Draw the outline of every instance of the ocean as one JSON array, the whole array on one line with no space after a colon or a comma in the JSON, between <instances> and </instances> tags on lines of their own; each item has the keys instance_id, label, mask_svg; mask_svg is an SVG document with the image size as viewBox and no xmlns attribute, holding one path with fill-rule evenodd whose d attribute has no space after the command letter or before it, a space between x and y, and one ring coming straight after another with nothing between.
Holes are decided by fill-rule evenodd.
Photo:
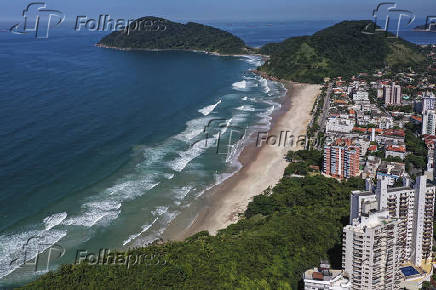
<instances>
[{"instance_id":1,"label":"ocean","mask_svg":"<svg viewBox=\"0 0 436 290\"><path fill-rule=\"evenodd\" d=\"M223 57L199 53L168 51L163 52L123 51L98 48L93 46L105 33L59 30L52 33L49 39L37 40L31 36L0 32L0 283L0 287L21 285L62 264L74 262L79 249L98 254L99 249L124 248L146 244L159 239L167 226L183 208L187 207L208 189L234 174L240 167L237 158L247 140L247 130L268 130L272 113L280 107L280 98L286 92L281 84L265 80L249 72L263 62L260 57ZM238 35L250 46L259 46L294 36L311 34L338 21L301 21L274 23L208 23ZM37 253L54 246L62 253L62 257L53 259L48 266L32 262ZM405 32L404 37L418 43L435 43L435 33Z\"/></svg>"}]
</instances>

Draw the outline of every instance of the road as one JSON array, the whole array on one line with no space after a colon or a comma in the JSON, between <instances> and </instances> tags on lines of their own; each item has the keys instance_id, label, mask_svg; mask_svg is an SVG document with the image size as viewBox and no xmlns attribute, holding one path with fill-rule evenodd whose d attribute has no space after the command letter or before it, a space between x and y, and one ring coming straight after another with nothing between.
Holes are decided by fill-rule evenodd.
<instances>
[{"instance_id":1,"label":"road","mask_svg":"<svg viewBox=\"0 0 436 290\"><path fill-rule=\"evenodd\" d=\"M325 131L325 128L329 110L330 106L330 98L332 91L332 83L329 83L329 84L324 101L322 112L322 114L319 120L320 131L323 132Z\"/></svg>"}]
</instances>

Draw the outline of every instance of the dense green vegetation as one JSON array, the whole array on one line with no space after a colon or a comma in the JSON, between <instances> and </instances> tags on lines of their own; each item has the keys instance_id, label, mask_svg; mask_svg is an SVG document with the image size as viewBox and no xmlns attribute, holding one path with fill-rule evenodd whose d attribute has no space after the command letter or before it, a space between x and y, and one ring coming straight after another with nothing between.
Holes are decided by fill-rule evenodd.
<instances>
[{"instance_id":1,"label":"dense green vegetation","mask_svg":"<svg viewBox=\"0 0 436 290\"><path fill-rule=\"evenodd\" d=\"M144 17L137 20L131 24L129 34L125 30L114 32L103 38L98 44L112 47L138 49L163 49L186 50L195 50L220 53L225 54L234 54L247 53L247 49L245 43L239 38L228 32L208 26L196 23L190 22L186 24L176 23L165 19L153 17Z\"/></svg>"},{"instance_id":2,"label":"dense green vegetation","mask_svg":"<svg viewBox=\"0 0 436 290\"><path fill-rule=\"evenodd\" d=\"M416 45L410 43L401 39L387 38L384 33L368 34L361 33L371 21L345 21L309 36L290 38L280 43L268 44L261 48L260 52L271 56L270 60L259 69L279 78L302 82L315 83L321 83L324 77L331 77L342 76L347 77L360 72L371 72L375 69L389 66L394 70L410 66L422 66L425 62L425 58Z\"/></svg>"},{"instance_id":3,"label":"dense green vegetation","mask_svg":"<svg viewBox=\"0 0 436 290\"><path fill-rule=\"evenodd\" d=\"M342 227L348 221L350 191L363 187L363 181L359 179L351 179L343 183L319 175L304 178L292 178L284 177L277 186L254 198L240 221L219 232L217 236L211 236L206 232L201 232L182 242L173 242L132 250L130 254L153 254L167 263L153 266L137 265L132 267L108 265L65 265L56 272L49 273L25 287L42 289L53 288L69 288L118 289L132 288L141 289L159 289L163 288L184 289L298 289L302 273L309 268L316 266L322 258L329 258L335 268L341 266L341 245ZM314 162L320 157L309 151L294 154L291 158L308 158Z\"/></svg>"},{"instance_id":4,"label":"dense green vegetation","mask_svg":"<svg viewBox=\"0 0 436 290\"><path fill-rule=\"evenodd\" d=\"M286 167L284 175L288 177L293 174L302 175L307 175L308 173L317 172L322 167L323 157L323 152L316 150L302 150L295 152L290 150L286 156L287 161L292 162ZM319 169L315 169L316 166Z\"/></svg>"},{"instance_id":5,"label":"dense green vegetation","mask_svg":"<svg viewBox=\"0 0 436 290\"><path fill-rule=\"evenodd\" d=\"M420 131L420 126L413 123L406 123L405 138L406 148L409 153L405 158L406 170L410 173L412 169L418 171L422 171L426 169L427 159L427 153L428 149L425 143L422 139L418 137L416 133Z\"/></svg>"}]
</instances>

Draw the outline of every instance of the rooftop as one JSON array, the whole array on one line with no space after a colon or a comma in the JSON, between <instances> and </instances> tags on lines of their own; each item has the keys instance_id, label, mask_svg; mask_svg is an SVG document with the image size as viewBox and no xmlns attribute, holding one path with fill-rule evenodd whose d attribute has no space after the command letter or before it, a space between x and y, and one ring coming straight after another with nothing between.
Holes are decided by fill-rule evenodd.
<instances>
[{"instance_id":1,"label":"rooftop","mask_svg":"<svg viewBox=\"0 0 436 290\"><path fill-rule=\"evenodd\" d=\"M390 145L386 147L386 151L402 152L404 153L406 152L406 148L404 146L398 145Z\"/></svg>"},{"instance_id":2,"label":"rooftop","mask_svg":"<svg viewBox=\"0 0 436 290\"><path fill-rule=\"evenodd\" d=\"M408 277L417 275L421 274L412 266L407 266L399 269L401 270L401 271L405 277Z\"/></svg>"}]
</instances>

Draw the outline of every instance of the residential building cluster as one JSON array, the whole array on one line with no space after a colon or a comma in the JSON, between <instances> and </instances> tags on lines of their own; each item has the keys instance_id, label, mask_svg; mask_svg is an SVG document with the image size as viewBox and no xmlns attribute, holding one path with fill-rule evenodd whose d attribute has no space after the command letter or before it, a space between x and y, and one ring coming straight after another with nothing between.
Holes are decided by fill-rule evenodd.
<instances>
[{"instance_id":1,"label":"residential building cluster","mask_svg":"<svg viewBox=\"0 0 436 290\"><path fill-rule=\"evenodd\" d=\"M319 127L324 138L322 144L316 148L323 151L323 162L322 175L341 180L359 176L366 180L366 190L352 192L350 198L350 221L343 229L342 254L342 270L333 270L325 260L319 266L305 272L304 277L305 289L420 289L424 281L430 281L433 271L433 235L434 207L436 187L435 153L436 135L436 98L433 92L434 86L429 80L414 72L397 74L393 77L384 79L385 73L379 72L369 77L365 76L354 77L350 80L345 80L339 77L326 83L328 109L319 121ZM421 145L425 147L425 154L420 156L416 155ZM419 158L425 161L423 166L419 167L415 164Z\"/></svg>"},{"instance_id":2,"label":"residential building cluster","mask_svg":"<svg viewBox=\"0 0 436 290\"><path fill-rule=\"evenodd\" d=\"M401 106L408 103L402 101L402 86L390 80L368 81L360 77L348 82L338 78L331 84L329 98L329 110L325 114L325 132L323 172L325 175L340 179L361 176L365 178L368 176L374 178L382 175L383 169L374 168L374 160L366 158L370 156L378 155L383 158L398 161L404 160L407 155L404 125L408 123L413 113L391 112L392 106ZM425 105L429 108L434 107L435 103L428 100ZM398 178L406 174L403 170ZM397 176L394 169L392 176ZM404 167L404 163L396 166ZM379 161L378 166L383 165ZM384 167L388 166L383 162ZM433 121L432 126L436 125Z\"/></svg>"}]
</instances>

